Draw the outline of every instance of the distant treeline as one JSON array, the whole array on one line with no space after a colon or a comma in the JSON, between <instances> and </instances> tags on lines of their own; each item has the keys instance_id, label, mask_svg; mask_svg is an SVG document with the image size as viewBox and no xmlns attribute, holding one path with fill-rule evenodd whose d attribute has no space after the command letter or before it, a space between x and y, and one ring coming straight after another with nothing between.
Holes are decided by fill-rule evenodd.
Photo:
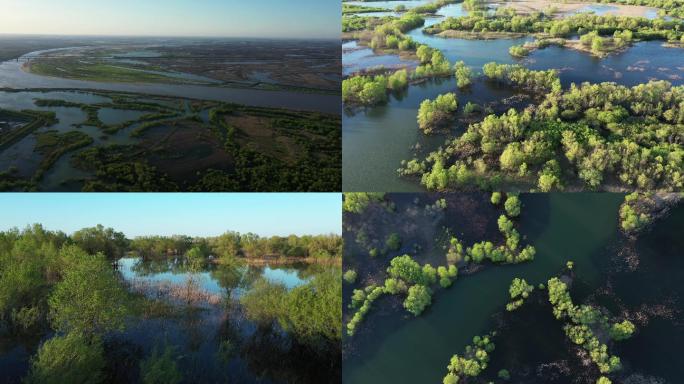
<instances>
[{"instance_id":1,"label":"distant treeline","mask_svg":"<svg viewBox=\"0 0 684 384\"><path fill-rule=\"evenodd\" d=\"M109 260L116 260L131 252L144 258L174 255L186 255L190 250L195 249L194 255L200 254L204 257L213 257L218 259L238 257L254 259L273 258L318 259L341 258L342 240L339 235L293 236L283 237L279 236L263 237L253 233L241 233L230 231L216 237L164 236L148 236L129 239L122 233L98 224L96 227L82 229L69 236L62 232L51 232L51 236L60 239L60 243L73 243L90 254L103 253ZM16 229L6 232L5 235L19 235L20 231Z\"/></svg>"}]
</instances>

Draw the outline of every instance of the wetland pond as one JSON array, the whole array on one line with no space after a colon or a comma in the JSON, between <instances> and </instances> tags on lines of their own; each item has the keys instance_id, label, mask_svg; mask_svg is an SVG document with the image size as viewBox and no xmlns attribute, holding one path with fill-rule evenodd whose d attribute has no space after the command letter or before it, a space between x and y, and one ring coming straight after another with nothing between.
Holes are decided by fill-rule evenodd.
<instances>
[{"instance_id":1,"label":"wetland pond","mask_svg":"<svg viewBox=\"0 0 684 384\"><path fill-rule=\"evenodd\" d=\"M117 269L130 291L143 294L152 299L161 299L172 304L174 311L169 315L138 318L128 324L124 332L108 335L105 339L106 345L116 345L116 353L124 353L117 375L119 382L137 382L137 370L126 366L126 361L148 355L155 345L167 343L174 346L179 357L177 363L187 382L272 383L321 383L328 377L339 376L339 365L329 363L336 352L300 346L293 337L276 325L265 327L258 325L247 318L238 301L241 296L249 292L257 281L264 279L290 289L307 283L318 274L328 272L334 267L306 264L274 265L251 265L238 262L234 265L207 265L202 270L190 272L183 258L144 260L134 256L118 260ZM0 383L20 383L27 372L30 358L42 340L0 340ZM178 297L179 293L191 289L196 299L191 306Z\"/></svg>"},{"instance_id":2,"label":"wetland pond","mask_svg":"<svg viewBox=\"0 0 684 384\"><path fill-rule=\"evenodd\" d=\"M506 90L488 83L479 77L470 90L457 90L455 79L432 81L410 86L400 95L390 95L387 105L351 110L345 109L343 116L343 191L382 191L411 192L425 189L415 180L403 179L396 174L402 160L409 160L418 154L424 155L444 144L446 138L463 131L466 127L460 123L453 127L450 135L438 134L427 137L419 131L416 121L419 105L424 100L448 92L455 92L459 99L459 109L467 102L495 101L504 94L513 95L515 90ZM440 37L423 33L423 29L443 20L443 16L461 16L466 14L460 3L441 8L437 17L426 18L425 25L407 32L414 41L440 50L451 63L462 60L477 73L481 73L483 65L489 62L520 64L534 70L557 69L564 89L583 82L611 82L631 86L653 80L666 80L675 85L684 84L684 49L664 47L660 41L645 41L635 43L624 51L601 59L579 51L554 46L534 51L527 58L517 59L508 53L510 47L534 40L530 37L510 39L475 40ZM415 61L400 59L398 55L388 54L375 55L370 48L358 46L357 41L346 41L343 45L343 70L344 76L381 66L392 68L404 67L413 68L419 64ZM523 108L530 103L519 103L518 106Z\"/></svg>"},{"instance_id":3,"label":"wetland pond","mask_svg":"<svg viewBox=\"0 0 684 384\"><path fill-rule=\"evenodd\" d=\"M524 243L534 245L538 251L533 262L518 265L490 266L475 274L459 277L450 288L437 290L431 305L421 316L414 317L403 310L400 305L392 306L384 299L380 299L361 325L362 332L344 345L343 382L351 384L412 382L429 383L441 382L452 354L461 354L474 337L497 329L496 348L491 354L491 360L482 377L486 381L495 380L498 371L505 368L511 372L513 382L538 383L590 383L586 367L571 353L560 322L554 319L545 291L536 291L537 297L515 312L504 311L509 298L508 288L513 278L520 276L535 286L562 272L568 260L574 261L574 280L571 291L575 303L599 303L615 314L642 315L632 339L616 344L613 352L622 359L624 369L617 377L635 382L640 378L653 378L653 383L677 383L684 373L684 367L678 363L679 348L684 340L684 329L679 319L684 306L681 300L684 293L684 263L679 255L684 243L681 233L684 223L684 208L681 204L633 243L628 243L618 230L618 210L624 196L620 194L521 194L523 209L517 224ZM461 231L454 223L479 223L479 216L455 217L437 223L436 228L447 226L461 239ZM625 259L625 246L634 249L638 262L636 267ZM395 198L398 213L407 208L400 198ZM496 225L488 226L491 237L496 235ZM410 246L412 239L403 239L403 244Z\"/></svg>"}]
</instances>

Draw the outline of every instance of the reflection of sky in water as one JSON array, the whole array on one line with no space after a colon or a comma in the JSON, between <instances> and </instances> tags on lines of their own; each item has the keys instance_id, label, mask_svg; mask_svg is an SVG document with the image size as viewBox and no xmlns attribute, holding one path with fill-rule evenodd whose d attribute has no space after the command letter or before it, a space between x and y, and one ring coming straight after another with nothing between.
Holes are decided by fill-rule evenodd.
<instances>
[{"instance_id":1,"label":"reflection of sky in water","mask_svg":"<svg viewBox=\"0 0 684 384\"><path fill-rule=\"evenodd\" d=\"M125 280L130 281L134 279L141 281L153 283L166 282L173 284L182 285L186 283L191 274L184 271L170 271L146 274L141 275L133 269L139 261L139 258L123 258L119 260L119 270ZM289 289L306 283L308 279L304 279L299 276L299 270L291 267L269 266L262 267L261 276L275 283L282 283ZM205 290L211 293L219 293L224 294L225 290L216 279L214 279L209 271L192 274L197 280L201 289ZM249 273L249 268L261 268L259 267L240 267L238 272L244 276ZM245 292L245 289L239 288L235 290L234 295L239 296ZM169 260L169 267L173 266L173 260Z\"/></svg>"}]
</instances>

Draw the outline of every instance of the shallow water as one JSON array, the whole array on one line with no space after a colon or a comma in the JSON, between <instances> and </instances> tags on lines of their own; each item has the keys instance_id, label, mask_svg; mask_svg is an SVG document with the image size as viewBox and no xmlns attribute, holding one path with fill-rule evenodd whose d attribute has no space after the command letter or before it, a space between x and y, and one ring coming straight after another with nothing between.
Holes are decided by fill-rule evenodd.
<instances>
[{"instance_id":1,"label":"shallow water","mask_svg":"<svg viewBox=\"0 0 684 384\"><path fill-rule=\"evenodd\" d=\"M552 46L532 52L528 57L521 59L514 58L508 53L509 47L535 40L531 37L508 39L484 40L449 39L423 33L424 28L439 22L442 18L426 18L425 26L410 31L406 34L417 42L439 49L453 63L461 60L480 74L483 64L494 61L499 63L520 64L535 70L556 69L564 87L585 82L613 82L630 86L654 80L666 80L675 85L684 85L684 49L664 47L661 41L637 42L623 52L600 59L579 51ZM434 149L444 142L444 138L424 137L418 130L416 118L420 101L445 92L454 92L456 87L451 80L452 87L441 85L420 85L421 92L416 92L412 85L409 89L409 101L398 103L393 99L386 105L349 112L343 115L343 190L348 191L388 191L407 192L423 190L416 182L399 178L396 173L402 160L408 160L414 157L411 148L418 143L425 149ZM360 48L355 41L343 43L343 71L345 76L378 66L415 68L417 61L401 60L398 55L375 55L370 48ZM441 9L438 14L446 16L463 16L462 4L452 4ZM482 97L488 100L492 95L489 89L481 87ZM458 104L465 105L465 99Z\"/></svg>"},{"instance_id":2,"label":"shallow water","mask_svg":"<svg viewBox=\"0 0 684 384\"><path fill-rule=\"evenodd\" d=\"M149 271L140 258L121 258L118 263L118 268L125 281L139 280L149 283L168 282L174 285L184 286L190 277L196 278L200 288L208 292L225 295L234 288L239 288L238 296L249 290L251 284L257 277L262 277L272 282L283 284L290 289L308 282L308 278L300 276L306 269L303 265L268 266L260 266L246 265L236 268L233 272L240 276L235 286L225 286L225 282L217 278L218 274L226 269L221 266L208 266L202 271L198 273L190 273L184 265L182 259L170 260L164 260L154 263L154 271Z\"/></svg>"},{"instance_id":3,"label":"shallow water","mask_svg":"<svg viewBox=\"0 0 684 384\"><path fill-rule=\"evenodd\" d=\"M230 102L254 106L283 108L331 113L339 113L340 103L339 95L309 94L296 92L230 88L213 86L191 85L161 84L112 83L65 79L54 77L40 76L23 71L21 67L26 57L32 57L47 51L37 51L24 56L18 60L7 61L0 63L0 88L4 87L17 89L36 88L83 89L93 89L161 95L219 101Z\"/></svg>"},{"instance_id":4,"label":"shallow water","mask_svg":"<svg viewBox=\"0 0 684 384\"><path fill-rule=\"evenodd\" d=\"M101 108L98 112L98 116L101 121L107 125L111 125L123 123L129 121L137 120L137 119L149 112L133 110L126 110L110 108Z\"/></svg>"},{"instance_id":5,"label":"shallow water","mask_svg":"<svg viewBox=\"0 0 684 384\"><path fill-rule=\"evenodd\" d=\"M513 277L522 277L532 284L543 282L563 270L567 260L575 262L574 270L583 285L595 287L601 284L607 257L607 249L617 238L617 212L624 195L617 194L522 194L523 212L519 220L519 230L524 239L521 243L535 245L537 252L534 262L508 266L491 266L472 275L459 277L450 288L440 290L434 294L432 304L427 311L417 318L407 315L400 307L383 314L371 311L361 327L371 327L370 337L355 338L352 354L343 364L343 383L436 383L442 380L451 355L462 352L473 336L486 333L497 325L492 315L503 311L508 298L508 288ZM540 329L535 326L518 330L524 332L536 332ZM378 308L389 303L380 300L373 306ZM561 347L547 345L546 349L557 350ZM543 322L551 326L561 327L559 323ZM496 359L499 345L493 353ZM459 228L453 228L453 232L459 233ZM523 335L523 339L535 338ZM507 340L495 341L505 344ZM504 367L496 366L496 370Z\"/></svg>"},{"instance_id":6,"label":"shallow water","mask_svg":"<svg viewBox=\"0 0 684 384\"><path fill-rule=\"evenodd\" d=\"M321 377L339 375L326 359L332 359L323 352L320 356L292 346L297 343L278 326L260 327L250 321L235 302L227 306L222 303L215 305L203 305L193 311L180 306L174 316L138 318L128 324L125 331L111 334L105 337L106 352L116 354L107 358L115 365L116 382L127 383L140 382L138 364L140 359L149 355L155 346L174 345L177 365L184 376L184 383L202 382L207 383L226 382L263 384L292 382L318 384ZM322 272L320 267L297 264L259 267L242 265L209 266L194 276L200 284L200 288L219 295L225 300L229 292L233 300L251 289L253 282L262 277L283 284L290 289L307 282L317 273ZM182 285L186 283L189 274L182 260L162 260L154 262L143 262L138 258L121 258L117 265L123 279L129 282L133 279ZM28 370L30 358L41 343L40 339L14 339L3 336L0 340L0 383L19 383Z\"/></svg>"},{"instance_id":7,"label":"shallow water","mask_svg":"<svg viewBox=\"0 0 684 384\"><path fill-rule=\"evenodd\" d=\"M419 129L416 121L417 111L422 100L436 98L440 93L455 92L459 100L459 111L468 101L483 105L509 97L515 94L510 89L502 88L489 83L480 81L473 84L469 89L458 90L454 79L444 79L410 86L405 93L391 96L387 105L349 111L343 114L343 190L348 191L419 191L424 189L416 181L399 177L396 172L402 160L414 158L414 146L418 143L421 147L419 153L423 155L437 148L445 142L446 136L440 132L425 136ZM456 132L465 129L464 124L458 124L451 132Z\"/></svg>"}]
</instances>

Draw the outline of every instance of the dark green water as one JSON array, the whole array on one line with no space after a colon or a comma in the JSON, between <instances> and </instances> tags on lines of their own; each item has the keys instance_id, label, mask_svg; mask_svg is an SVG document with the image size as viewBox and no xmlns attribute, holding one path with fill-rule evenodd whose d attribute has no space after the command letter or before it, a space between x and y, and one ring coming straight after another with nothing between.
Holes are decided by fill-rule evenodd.
<instances>
[{"instance_id":1,"label":"dark green water","mask_svg":"<svg viewBox=\"0 0 684 384\"><path fill-rule=\"evenodd\" d=\"M534 285L545 281L562 270L569 259L575 262L574 269L583 286L596 287L602 284L608 259L608 247L618 239L617 222L618 208L624 197L619 194L556 194L542 195L527 194L520 196L524 204L522 216L518 221L520 234L527 237L522 243L535 245L538 253L532 263L510 266L491 266L472 275L459 278L450 289L438 291L433 297L433 305L419 318L404 319L405 313L400 309L382 314L371 312L361 327L372 327L372 332L354 340L351 352L343 364L343 383L439 383L446 372L446 367L451 356L462 352L473 336L487 332L496 325L494 315L503 311L508 298L508 288L513 277L522 277ZM528 337L537 334L535 327L527 327L524 331ZM546 324L553 329L560 331L560 324L551 322L547 317ZM374 310L388 304L390 300L378 300ZM546 345L550 351L562 349L559 345ZM494 368L497 350L490 367Z\"/></svg>"}]
</instances>

